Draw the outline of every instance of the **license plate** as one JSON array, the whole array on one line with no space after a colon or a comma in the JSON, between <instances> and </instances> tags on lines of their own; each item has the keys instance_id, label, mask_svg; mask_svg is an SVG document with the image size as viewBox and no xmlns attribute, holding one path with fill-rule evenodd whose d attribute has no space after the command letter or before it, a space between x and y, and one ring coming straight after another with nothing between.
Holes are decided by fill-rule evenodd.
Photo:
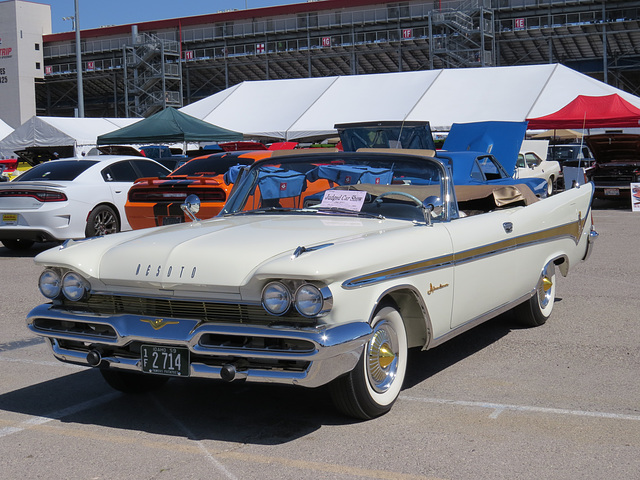
<instances>
[{"instance_id":1,"label":"license plate","mask_svg":"<svg viewBox=\"0 0 640 480\"><path fill-rule=\"evenodd\" d=\"M181 223L185 222L183 217L176 216L172 216L170 217L164 217L162 221L163 226L164 225L171 225Z\"/></svg>"},{"instance_id":2,"label":"license plate","mask_svg":"<svg viewBox=\"0 0 640 480\"><path fill-rule=\"evenodd\" d=\"M141 345L141 363L143 372L173 376L189 376L189 352L188 348L178 347L147 345Z\"/></svg>"},{"instance_id":3,"label":"license plate","mask_svg":"<svg viewBox=\"0 0 640 480\"><path fill-rule=\"evenodd\" d=\"M18 220L18 215L16 214L2 214L2 223L5 225L16 225Z\"/></svg>"},{"instance_id":4,"label":"license plate","mask_svg":"<svg viewBox=\"0 0 640 480\"><path fill-rule=\"evenodd\" d=\"M615 188L605 188L604 191L605 196L619 196L620 194L620 193L619 189Z\"/></svg>"}]
</instances>

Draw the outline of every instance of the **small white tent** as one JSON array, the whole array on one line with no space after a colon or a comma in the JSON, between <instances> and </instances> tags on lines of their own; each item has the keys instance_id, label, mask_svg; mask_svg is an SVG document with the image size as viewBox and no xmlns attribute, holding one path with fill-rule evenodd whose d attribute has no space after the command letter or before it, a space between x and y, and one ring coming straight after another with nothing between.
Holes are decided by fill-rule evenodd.
<instances>
[{"instance_id":1,"label":"small white tent","mask_svg":"<svg viewBox=\"0 0 640 480\"><path fill-rule=\"evenodd\" d=\"M141 119L121 118L85 118L63 117L42 117L34 116L28 120L2 140L0 142L0 154L12 156L15 151L30 147L45 147L68 146L74 147L75 155L79 155L82 151L96 145L98 136L137 122Z\"/></svg>"},{"instance_id":2,"label":"small white tent","mask_svg":"<svg viewBox=\"0 0 640 480\"><path fill-rule=\"evenodd\" d=\"M246 137L294 140L335 134L334 124L339 123L380 120L414 120L429 121L435 130L448 130L451 124L490 120L519 121L555 112L579 95L599 96L616 93L640 108L640 98L599 81L559 64L542 65L432 70L411 72L285 80L245 82L182 108L183 112L219 126L244 133Z\"/></svg>"},{"instance_id":3,"label":"small white tent","mask_svg":"<svg viewBox=\"0 0 640 480\"><path fill-rule=\"evenodd\" d=\"M12 132L13 132L13 128L11 127L2 120L0 118L0 140L1 140L7 136Z\"/></svg>"}]
</instances>

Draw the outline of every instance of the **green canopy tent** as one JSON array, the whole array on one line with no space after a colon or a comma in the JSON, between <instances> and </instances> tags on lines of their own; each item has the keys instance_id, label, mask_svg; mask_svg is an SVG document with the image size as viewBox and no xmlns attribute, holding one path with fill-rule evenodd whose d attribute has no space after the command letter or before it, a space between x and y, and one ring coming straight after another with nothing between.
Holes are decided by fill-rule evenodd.
<instances>
[{"instance_id":1,"label":"green canopy tent","mask_svg":"<svg viewBox=\"0 0 640 480\"><path fill-rule=\"evenodd\" d=\"M244 139L242 133L225 129L183 113L170 107L134 124L97 137L97 145L129 144L162 144L184 142L214 142L237 141Z\"/></svg>"}]
</instances>

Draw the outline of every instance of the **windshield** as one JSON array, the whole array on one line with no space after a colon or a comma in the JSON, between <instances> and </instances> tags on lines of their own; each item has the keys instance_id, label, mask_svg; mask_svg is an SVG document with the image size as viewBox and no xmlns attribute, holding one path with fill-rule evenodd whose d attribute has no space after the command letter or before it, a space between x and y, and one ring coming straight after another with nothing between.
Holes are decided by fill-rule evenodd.
<instances>
[{"instance_id":1,"label":"windshield","mask_svg":"<svg viewBox=\"0 0 640 480\"><path fill-rule=\"evenodd\" d=\"M550 146L548 149L548 159L551 160L561 161L570 160L574 160L579 158L580 148L579 144L574 146Z\"/></svg>"},{"instance_id":2,"label":"windshield","mask_svg":"<svg viewBox=\"0 0 640 480\"><path fill-rule=\"evenodd\" d=\"M69 181L73 180L79 175L97 162L89 160L53 160L34 167L25 172L13 181Z\"/></svg>"},{"instance_id":3,"label":"windshield","mask_svg":"<svg viewBox=\"0 0 640 480\"><path fill-rule=\"evenodd\" d=\"M379 153L336 153L294 155L267 159L254 164L241 179L221 214L256 212L262 213L277 212L353 214L424 220L423 205L443 206L442 200L445 196L445 170L441 163L428 157Z\"/></svg>"},{"instance_id":4,"label":"windshield","mask_svg":"<svg viewBox=\"0 0 640 480\"><path fill-rule=\"evenodd\" d=\"M172 172L171 176L215 176L224 174L232 167L238 165L249 165L253 163L255 159L244 157L239 159L237 155L219 154L214 154L207 157L193 159Z\"/></svg>"},{"instance_id":5,"label":"windshield","mask_svg":"<svg viewBox=\"0 0 640 480\"><path fill-rule=\"evenodd\" d=\"M435 145L429 125L427 124L418 126L405 124L391 125L359 125L339 127L339 134L345 151L356 151L361 148L383 148L406 149L426 149L435 150Z\"/></svg>"}]
</instances>

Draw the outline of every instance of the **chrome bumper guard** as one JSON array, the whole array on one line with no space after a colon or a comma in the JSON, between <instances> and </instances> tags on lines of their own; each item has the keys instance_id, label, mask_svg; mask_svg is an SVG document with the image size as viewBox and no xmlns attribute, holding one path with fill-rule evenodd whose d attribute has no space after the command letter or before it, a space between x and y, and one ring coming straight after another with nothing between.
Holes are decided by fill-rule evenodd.
<instances>
[{"instance_id":1,"label":"chrome bumper guard","mask_svg":"<svg viewBox=\"0 0 640 480\"><path fill-rule=\"evenodd\" d=\"M92 366L87 357L90 352L123 348L134 342L157 345L187 347L195 358L229 359L224 365L210 365L201 361L191 361L190 368L190 377L219 379L225 377L223 370L227 365L234 365L235 379L267 383L293 384L309 387L316 387L327 383L354 368L372 334L371 326L365 321L336 325L325 325L318 327L261 326L240 324L202 322L194 319L169 318L159 319L134 315L122 315L106 316L57 308L51 304L43 304L33 309L27 317L27 326L35 334L48 338L54 355L60 361L88 366ZM308 342L313 348L301 350L274 350L267 348L226 347L222 346L212 347L201 341L204 335L218 335L290 340L294 342ZM100 356L100 366L133 371L141 371L141 359L116 354ZM306 370L243 367L248 359L278 360L308 362ZM96 332L113 331L115 335L93 334L85 331L78 333L77 329L47 328L47 324L57 325L57 322L68 322L72 325L82 324L94 328ZM62 345L65 340L83 343L68 349Z\"/></svg>"}]
</instances>

